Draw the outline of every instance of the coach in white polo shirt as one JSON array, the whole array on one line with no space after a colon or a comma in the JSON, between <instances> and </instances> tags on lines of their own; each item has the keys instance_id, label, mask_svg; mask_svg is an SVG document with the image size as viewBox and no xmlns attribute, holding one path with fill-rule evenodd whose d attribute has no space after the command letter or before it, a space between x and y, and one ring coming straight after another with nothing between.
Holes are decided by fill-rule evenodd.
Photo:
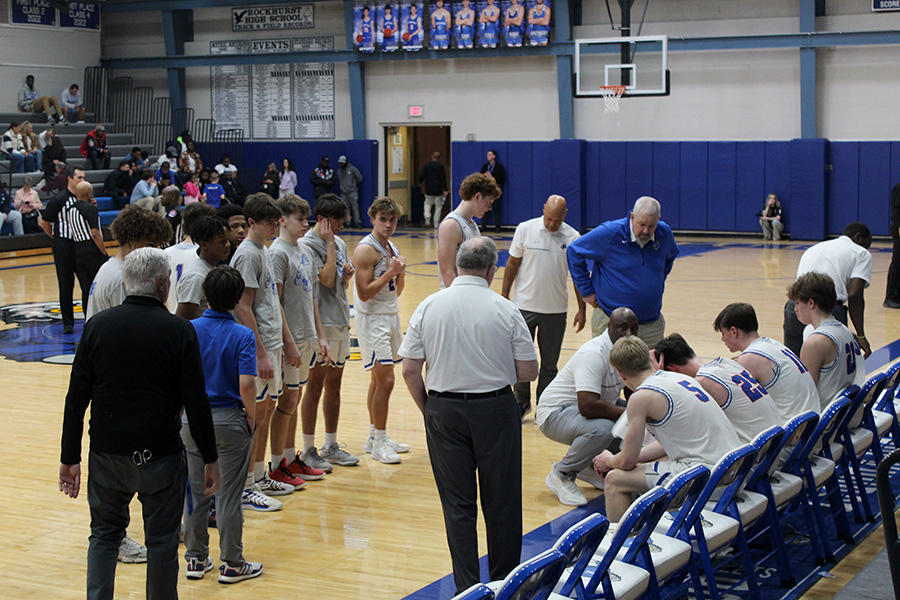
<instances>
[{"instance_id":1,"label":"coach in white polo shirt","mask_svg":"<svg viewBox=\"0 0 900 600\"><path fill-rule=\"evenodd\" d=\"M617 338L638 334L638 318L632 310L620 306L610 314L608 328L599 336L591 339L578 350L546 389L536 412L535 420L544 435L557 442L570 445L566 455L558 462L554 462L544 482L563 504L574 506L584 505L588 502L574 481L577 476L599 487L598 479L592 465L593 457L610 447L614 440L611 429L625 409L617 405L618 394L624 387L623 382L609 362L609 353Z\"/></svg>"},{"instance_id":2,"label":"coach in white polo shirt","mask_svg":"<svg viewBox=\"0 0 900 600\"><path fill-rule=\"evenodd\" d=\"M803 253L795 277L811 272L818 272L829 276L834 281L837 301L832 313L844 326L848 325L848 313L856 332L855 338L866 359L872 352L865 335L864 314L864 289L870 285L873 266L873 259L868 249L872 241L872 235L865 223L856 222L848 224L840 237L813 245ZM799 356L803 341L804 325L798 320L794 311L794 301L789 300L784 307L784 344Z\"/></svg>"},{"instance_id":3,"label":"coach in white polo shirt","mask_svg":"<svg viewBox=\"0 0 900 600\"><path fill-rule=\"evenodd\" d=\"M515 232L504 273L502 295L509 299L511 289L515 291L513 301L522 313L533 340L536 330L540 352L540 369L536 391L537 405L545 389L557 374L557 364L565 331L568 306L566 249L579 235L576 230L564 222L567 211L566 200L560 195L551 195L543 206L543 216L520 223ZM524 415L531 409L531 384L526 382L515 385L515 393ZM573 321L577 333L584 327L586 310L584 301L575 290L579 309Z\"/></svg>"},{"instance_id":4,"label":"coach in white polo shirt","mask_svg":"<svg viewBox=\"0 0 900 600\"><path fill-rule=\"evenodd\" d=\"M443 510L457 593L480 581L477 541L477 504L479 487L488 540L489 572L491 580L501 580L520 563L522 535L521 423L518 406L510 386L516 382L535 380L538 369L535 350L523 318L514 305L489 288L497 269L497 250L491 238L475 237L461 244L456 261L458 275L449 287L426 298L415 310L399 350L403 360L403 376L414 400L424 415L429 455ZM423 379L423 366L429 365Z\"/></svg>"}]
</instances>

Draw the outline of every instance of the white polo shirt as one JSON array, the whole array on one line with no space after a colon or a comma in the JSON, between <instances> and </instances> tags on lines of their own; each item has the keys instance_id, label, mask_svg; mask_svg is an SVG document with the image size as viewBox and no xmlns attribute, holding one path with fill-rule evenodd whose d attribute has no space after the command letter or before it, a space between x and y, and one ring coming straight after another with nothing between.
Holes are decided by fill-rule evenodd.
<instances>
[{"instance_id":1,"label":"white polo shirt","mask_svg":"<svg viewBox=\"0 0 900 600\"><path fill-rule=\"evenodd\" d=\"M843 235L835 239L818 243L806 250L801 257L797 272L797 277L810 272L817 272L830 276L834 282L838 302L843 303L847 301L848 297L847 286L851 279L858 278L865 281L865 288L870 284L873 266L873 260L869 251L855 243L851 238Z\"/></svg>"},{"instance_id":2,"label":"white polo shirt","mask_svg":"<svg viewBox=\"0 0 900 600\"><path fill-rule=\"evenodd\" d=\"M491 290L484 278L464 275L456 278L449 287L426 298L414 311L398 353L405 358L426 360L425 386L429 391L480 393L494 391L517 382L515 360L526 361L537 360L534 345L523 317L513 303Z\"/></svg>"},{"instance_id":3,"label":"white polo shirt","mask_svg":"<svg viewBox=\"0 0 900 600\"><path fill-rule=\"evenodd\" d=\"M613 345L607 331L583 344L541 394L535 417L536 424L540 427L551 413L559 409L577 404L577 394L581 391L592 392L600 395L600 399L610 404L615 404L619 393L625 386L616 371L609 363L609 353Z\"/></svg>"},{"instance_id":4,"label":"white polo shirt","mask_svg":"<svg viewBox=\"0 0 900 600\"><path fill-rule=\"evenodd\" d=\"M565 222L556 232L549 232L544 225L542 216L521 223L517 226L509 252L511 257L522 259L515 283L513 301L521 310L545 314L567 313L568 302L567 279L568 273L566 250L569 244L579 237L579 233Z\"/></svg>"}]
</instances>

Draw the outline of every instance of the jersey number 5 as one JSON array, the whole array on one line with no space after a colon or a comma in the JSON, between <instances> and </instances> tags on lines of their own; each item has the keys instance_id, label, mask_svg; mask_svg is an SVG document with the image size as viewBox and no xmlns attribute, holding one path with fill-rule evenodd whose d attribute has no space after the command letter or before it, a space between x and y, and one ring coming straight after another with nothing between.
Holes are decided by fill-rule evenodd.
<instances>
[{"instance_id":1,"label":"jersey number 5","mask_svg":"<svg viewBox=\"0 0 900 600\"><path fill-rule=\"evenodd\" d=\"M682 380L677 383L688 391L695 395L700 401L704 402L708 402L709 398L705 392L701 389L691 384L686 380Z\"/></svg>"}]
</instances>

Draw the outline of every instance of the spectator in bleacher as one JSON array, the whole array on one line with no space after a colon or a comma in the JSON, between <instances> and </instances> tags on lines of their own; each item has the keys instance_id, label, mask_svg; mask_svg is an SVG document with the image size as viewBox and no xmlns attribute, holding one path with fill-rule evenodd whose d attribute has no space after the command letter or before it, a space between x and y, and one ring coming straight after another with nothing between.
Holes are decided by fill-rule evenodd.
<instances>
[{"instance_id":1,"label":"spectator in bleacher","mask_svg":"<svg viewBox=\"0 0 900 600\"><path fill-rule=\"evenodd\" d=\"M15 121L10 124L9 129L3 134L2 141L2 147L0 147L0 153L2 153L3 157L11 161L11 170L15 173L30 172L34 170L33 156L27 154L25 150L23 140L21 134L21 125Z\"/></svg>"},{"instance_id":2,"label":"spectator in bleacher","mask_svg":"<svg viewBox=\"0 0 900 600\"><path fill-rule=\"evenodd\" d=\"M23 221L21 213L13 208L13 200L8 189L0 179L0 226L8 222L13 226L13 235L21 235L24 233L23 226Z\"/></svg>"},{"instance_id":3,"label":"spectator in bleacher","mask_svg":"<svg viewBox=\"0 0 900 600\"><path fill-rule=\"evenodd\" d=\"M172 171L171 170L171 164L167 161L163 161L160 165L159 169L155 173L155 178L157 183L161 183L163 176L168 176L171 182Z\"/></svg>"},{"instance_id":4,"label":"spectator in bleacher","mask_svg":"<svg viewBox=\"0 0 900 600\"><path fill-rule=\"evenodd\" d=\"M187 144L187 150L181 154L180 161L181 171L186 174L200 172L203 168L202 160L199 153L196 149L193 141L189 141Z\"/></svg>"},{"instance_id":5,"label":"spectator in bleacher","mask_svg":"<svg viewBox=\"0 0 900 600\"><path fill-rule=\"evenodd\" d=\"M127 156L123 157L123 160L128 161L133 161L135 166L141 169L149 168L143 157L144 152L139 147L135 146Z\"/></svg>"},{"instance_id":6,"label":"spectator in bleacher","mask_svg":"<svg viewBox=\"0 0 900 600\"><path fill-rule=\"evenodd\" d=\"M130 204L137 204L139 200L152 198L158 195L157 190L157 184L153 172L149 169L147 169L142 172L141 179L135 186L131 195Z\"/></svg>"},{"instance_id":7,"label":"spectator in bleacher","mask_svg":"<svg viewBox=\"0 0 900 600\"><path fill-rule=\"evenodd\" d=\"M178 156L180 156L189 150L188 143L193 141L190 130L184 130L181 134L176 140L178 144L177 150Z\"/></svg>"},{"instance_id":8,"label":"spectator in bleacher","mask_svg":"<svg viewBox=\"0 0 900 600\"><path fill-rule=\"evenodd\" d=\"M225 153L221 156L220 163L215 166L215 170L221 175L226 172L231 172L236 174L238 169L235 165L231 164L231 159L230 154Z\"/></svg>"},{"instance_id":9,"label":"spectator in bleacher","mask_svg":"<svg viewBox=\"0 0 900 600\"><path fill-rule=\"evenodd\" d=\"M210 182L210 175L212 171L208 169L202 169L199 174L199 178L198 187L201 193L203 193L206 187Z\"/></svg>"},{"instance_id":10,"label":"spectator in bleacher","mask_svg":"<svg viewBox=\"0 0 900 600\"><path fill-rule=\"evenodd\" d=\"M170 172L162 175L159 181L158 188L163 189L171 185L178 187L177 180L173 180L174 173Z\"/></svg>"},{"instance_id":11,"label":"spectator in bleacher","mask_svg":"<svg viewBox=\"0 0 900 600\"><path fill-rule=\"evenodd\" d=\"M52 180L57 171L56 166L62 164L64 168L67 161L67 153L61 139L55 133L54 128L49 128L38 136L38 145L43 149L43 161L42 166L44 174L44 179L48 181Z\"/></svg>"},{"instance_id":12,"label":"spectator in bleacher","mask_svg":"<svg viewBox=\"0 0 900 600\"><path fill-rule=\"evenodd\" d=\"M39 146L37 136L34 132L31 122L27 121L22 123L21 132L24 148L27 155L31 156L34 163L34 172L41 172L43 168L43 153Z\"/></svg>"},{"instance_id":13,"label":"spectator in bleacher","mask_svg":"<svg viewBox=\"0 0 900 600\"><path fill-rule=\"evenodd\" d=\"M225 196L233 203L243 206L247 194L243 186L237 177L237 172L227 170L223 172L219 183L221 184L225 191Z\"/></svg>"},{"instance_id":14,"label":"spectator in bleacher","mask_svg":"<svg viewBox=\"0 0 900 600\"><path fill-rule=\"evenodd\" d=\"M47 117L48 123L54 123L54 118L53 111L55 110L58 120L62 121L62 111L58 101L55 97L45 96L39 96L34 87L34 75L28 75L18 94L18 104L20 112L28 112L37 113L43 110Z\"/></svg>"},{"instance_id":15,"label":"spectator in bleacher","mask_svg":"<svg viewBox=\"0 0 900 600\"><path fill-rule=\"evenodd\" d=\"M102 123L96 125L85 137L80 147L80 152L83 157L89 159L93 170L108 169L110 164L110 152L106 135L106 128Z\"/></svg>"},{"instance_id":16,"label":"spectator in bleacher","mask_svg":"<svg viewBox=\"0 0 900 600\"><path fill-rule=\"evenodd\" d=\"M64 162L55 163L55 169L56 173L41 189L42 192L49 193L66 189L67 185L67 164Z\"/></svg>"},{"instance_id":17,"label":"spectator in bleacher","mask_svg":"<svg viewBox=\"0 0 900 600\"><path fill-rule=\"evenodd\" d=\"M134 184L132 178L131 163L124 160L119 163L118 169L110 172L105 181L104 186L104 194L111 197L118 208L121 209L130 202L131 194L134 188Z\"/></svg>"},{"instance_id":18,"label":"spectator in bleacher","mask_svg":"<svg viewBox=\"0 0 900 600\"><path fill-rule=\"evenodd\" d=\"M184 185L184 204L186 205L198 202L203 196L199 190L197 172L189 173L188 179Z\"/></svg>"},{"instance_id":19,"label":"spectator in bleacher","mask_svg":"<svg viewBox=\"0 0 900 600\"><path fill-rule=\"evenodd\" d=\"M64 90L60 94L59 101L63 110L62 114L69 123L84 123L84 115L86 110L83 104L78 84L73 83L69 88Z\"/></svg>"},{"instance_id":20,"label":"spectator in bleacher","mask_svg":"<svg viewBox=\"0 0 900 600\"><path fill-rule=\"evenodd\" d=\"M23 188L18 189L15 195L13 208L22 215L23 232L27 234L30 233L38 233L42 230L38 224L39 211L42 207L42 203L36 191L32 185L33 181L31 177L25 176L23 184Z\"/></svg>"},{"instance_id":21,"label":"spectator in bleacher","mask_svg":"<svg viewBox=\"0 0 900 600\"><path fill-rule=\"evenodd\" d=\"M269 163L267 170L261 181L261 191L266 193L274 199L278 197L280 185L280 177L275 163Z\"/></svg>"},{"instance_id":22,"label":"spectator in bleacher","mask_svg":"<svg viewBox=\"0 0 900 600\"><path fill-rule=\"evenodd\" d=\"M278 197L282 197L288 194L294 194L298 183L297 178L292 161L288 158L284 158L282 168L280 172L279 194Z\"/></svg>"},{"instance_id":23,"label":"spectator in bleacher","mask_svg":"<svg viewBox=\"0 0 900 600\"><path fill-rule=\"evenodd\" d=\"M206 197L205 202L211 206L218 208L221 206L225 191L223 187L219 182L219 174L215 171L210 174L211 182L205 188L204 196Z\"/></svg>"},{"instance_id":24,"label":"spectator in bleacher","mask_svg":"<svg viewBox=\"0 0 900 600\"><path fill-rule=\"evenodd\" d=\"M336 179L334 170L329 165L329 156L323 156L319 165L315 168L311 174L310 179L314 189L314 197L317 199L322 195L326 193L332 193Z\"/></svg>"},{"instance_id":25,"label":"spectator in bleacher","mask_svg":"<svg viewBox=\"0 0 900 600\"><path fill-rule=\"evenodd\" d=\"M171 145L167 147L166 152L158 157L149 167L155 170L161 168L163 162L168 162L170 165L177 164L177 160L179 155L175 147Z\"/></svg>"},{"instance_id":26,"label":"spectator in bleacher","mask_svg":"<svg viewBox=\"0 0 900 600\"><path fill-rule=\"evenodd\" d=\"M229 264L237 248L244 240L248 231L248 225L241 206L236 204L229 204L221 207L217 214L228 222L228 239L231 246L230 255L228 261Z\"/></svg>"}]
</instances>

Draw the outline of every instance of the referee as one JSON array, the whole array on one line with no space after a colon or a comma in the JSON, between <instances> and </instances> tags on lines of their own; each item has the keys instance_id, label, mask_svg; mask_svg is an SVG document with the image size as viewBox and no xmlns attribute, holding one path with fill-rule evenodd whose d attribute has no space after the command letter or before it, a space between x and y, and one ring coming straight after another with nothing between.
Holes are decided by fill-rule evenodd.
<instances>
[{"instance_id":1,"label":"referee","mask_svg":"<svg viewBox=\"0 0 900 600\"><path fill-rule=\"evenodd\" d=\"M74 334L74 319L73 298L74 280L77 275L82 292L82 311L86 308L91 285L95 274L106 257L105 253L98 257L98 247L91 230L99 231L99 218L96 206L88 202L78 202L77 192L79 184L84 182L84 170L70 165L67 169L67 189L50 199L42 212L39 224L52 239L52 248L59 287L60 309L62 316L64 334Z\"/></svg>"},{"instance_id":2,"label":"referee","mask_svg":"<svg viewBox=\"0 0 900 600\"><path fill-rule=\"evenodd\" d=\"M537 357L527 325L515 305L489 288L497 269L497 249L490 237L478 237L465 241L459 248L456 263L459 274L448 288L425 299L415 310L398 354L403 355L403 375L413 397L424 416L430 460L441 501L457 592L462 591L479 581L479 570L476 523L479 486L488 542L489 573L492 580L501 580L520 563L522 537L521 423L518 404L510 386L518 381L533 381L538 375ZM423 381L422 370L427 361L428 368Z\"/></svg>"}]
</instances>

